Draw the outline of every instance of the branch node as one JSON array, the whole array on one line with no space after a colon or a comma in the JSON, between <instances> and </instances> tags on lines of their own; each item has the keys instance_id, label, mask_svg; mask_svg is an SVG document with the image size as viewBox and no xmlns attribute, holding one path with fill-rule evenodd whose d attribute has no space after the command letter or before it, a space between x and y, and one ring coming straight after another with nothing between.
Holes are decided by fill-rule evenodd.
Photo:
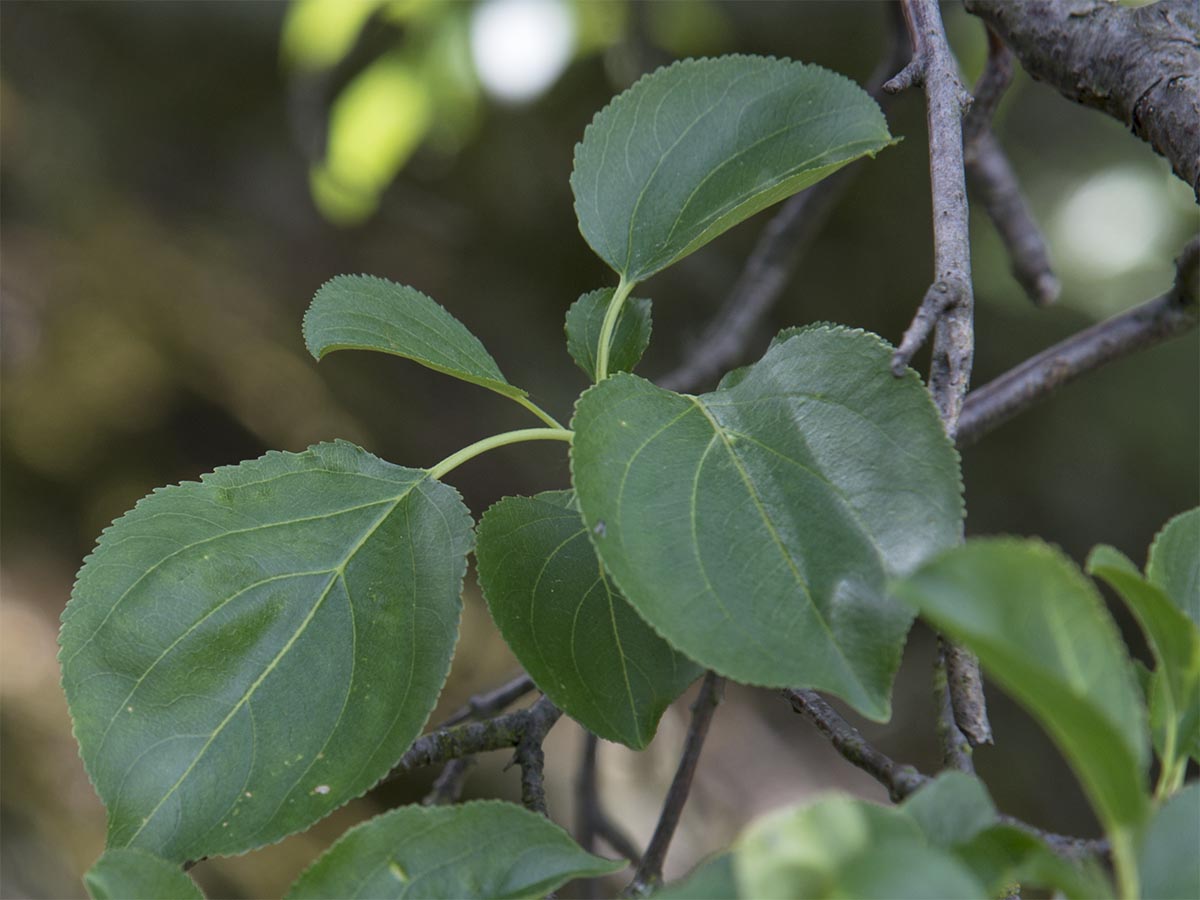
<instances>
[{"instance_id":1,"label":"branch node","mask_svg":"<svg viewBox=\"0 0 1200 900\"><path fill-rule=\"evenodd\" d=\"M937 323L946 312L963 300L966 292L961 285L945 280L939 280L934 282L926 292L910 325L893 355L890 369L895 377L902 376L916 353L932 334Z\"/></svg>"}]
</instances>

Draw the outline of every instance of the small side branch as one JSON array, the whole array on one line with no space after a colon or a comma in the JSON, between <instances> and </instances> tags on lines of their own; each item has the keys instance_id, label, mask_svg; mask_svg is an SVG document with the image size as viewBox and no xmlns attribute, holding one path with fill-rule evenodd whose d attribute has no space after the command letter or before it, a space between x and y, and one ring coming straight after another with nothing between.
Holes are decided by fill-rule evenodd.
<instances>
[{"instance_id":1,"label":"small side branch","mask_svg":"<svg viewBox=\"0 0 1200 900\"><path fill-rule=\"evenodd\" d=\"M1200 279L1200 236L1190 241L1176 261L1177 271L1173 286L1161 296L1074 335L1027 360L969 395L960 422L957 441L960 448L970 446L1002 423L1046 398L1081 375L1135 352L1161 343L1194 329L1200 321L1197 284Z\"/></svg>"},{"instance_id":2,"label":"small side branch","mask_svg":"<svg viewBox=\"0 0 1200 900\"><path fill-rule=\"evenodd\" d=\"M934 665L933 690L935 705L938 711L937 732L942 752L942 767L974 774L974 768L971 743L959 725L960 718L955 696L956 692L951 689L951 661L955 654L964 654L964 651L939 636L937 654ZM968 656L966 660L959 659L957 665L960 670L965 666L972 676L979 678L979 664L973 656ZM960 691L961 702L971 702L972 696L961 697L964 691ZM982 685L978 686L978 695L982 698Z\"/></svg>"},{"instance_id":3,"label":"small side branch","mask_svg":"<svg viewBox=\"0 0 1200 900\"><path fill-rule=\"evenodd\" d=\"M446 805L457 803L461 797L466 777L474 761L473 757L449 760L438 775L429 793L422 801L423 806Z\"/></svg>"},{"instance_id":4,"label":"small side branch","mask_svg":"<svg viewBox=\"0 0 1200 900\"><path fill-rule=\"evenodd\" d=\"M636 867L641 863L641 854L633 842L604 811L599 797L598 782L599 778L597 760L598 738L590 732L586 732L576 782L576 834L579 845L589 852L595 852L597 839L602 840L621 856L629 860ZM591 883L585 882L585 890Z\"/></svg>"},{"instance_id":5,"label":"small side branch","mask_svg":"<svg viewBox=\"0 0 1200 900\"><path fill-rule=\"evenodd\" d=\"M725 680L711 671L706 674L698 695L692 706L692 718L676 773L668 791L658 823L643 858L638 866L633 880L625 892L628 896L647 896L661 881L663 864L689 793L701 751L717 706L722 698Z\"/></svg>"},{"instance_id":6,"label":"small side branch","mask_svg":"<svg viewBox=\"0 0 1200 900\"><path fill-rule=\"evenodd\" d=\"M561 711L543 696L527 712L527 718L514 754L514 762L521 768L522 802L529 809L544 816L548 815L544 784L544 753L542 746L545 736L561 716Z\"/></svg>"},{"instance_id":7,"label":"small side branch","mask_svg":"<svg viewBox=\"0 0 1200 900\"><path fill-rule=\"evenodd\" d=\"M472 719L483 718L502 711L535 689L535 684L528 674L522 673L510 681L490 691L471 697L466 704L443 722L439 728L447 728Z\"/></svg>"}]
</instances>

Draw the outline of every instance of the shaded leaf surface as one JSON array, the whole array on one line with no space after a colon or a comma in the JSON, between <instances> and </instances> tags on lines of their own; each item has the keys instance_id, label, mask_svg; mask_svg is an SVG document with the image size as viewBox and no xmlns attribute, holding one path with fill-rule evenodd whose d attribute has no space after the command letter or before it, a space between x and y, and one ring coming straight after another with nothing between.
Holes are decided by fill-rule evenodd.
<instances>
[{"instance_id":1,"label":"shaded leaf surface","mask_svg":"<svg viewBox=\"0 0 1200 900\"><path fill-rule=\"evenodd\" d=\"M1196 626L1200 628L1200 507L1176 516L1166 524L1151 546L1147 566L1147 578L1162 589Z\"/></svg>"},{"instance_id":2,"label":"shaded leaf surface","mask_svg":"<svg viewBox=\"0 0 1200 900\"><path fill-rule=\"evenodd\" d=\"M565 326L569 354L590 380L595 380L598 348L603 321L614 292L612 287L585 293L567 311ZM632 371L640 360L649 343L652 328L650 299L630 297L626 300L618 317L610 345L609 372Z\"/></svg>"},{"instance_id":3,"label":"shaded leaf surface","mask_svg":"<svg viewBox=\"0 0 1200 900\"><path fill-rule=\"evenodd\" d=\"M245 851L303 828L373 785L406 749L426 721L444 681L457 634L461 584L472 539L470 516L454 489L430 479L426 472L392 465L340 441L297 454L276 452L149 495L106 531L81 572L60 631L63 682L86 767L109 812L109 846L139 845L174 861Z\"/></svg>"},{"instance_id":4,"label":"shaded leaf surface","mask_svg":"<svg viewBox=\"0 0 1200 900\"><path fill-rule=\"evenodd\" d=\"M1030 710L1063 750L1110 833L1138 825L1146 812L1145 784L1147 760L1145 712L1123 643L1097 592L1068 559L1040 542L1005 539L975 539L940 556L894 588L899 594L912 602L929 622L977 654L986 671Z\"/></svg>"},{"instance_id":5,"label":"shaded leaf surface","mask_svg":"<svg viewBox=\"0 0 1200 900\"><path fill-rule=\"evenodd\" d=\"M1200 838L1200 783L1193 782L1169 799L1151 820L1143 838L1138 864L1143 896L1157 900L1188 900L1200 896Z\"/></svg>"},{"instance_id":6,"label":"shaded leaf surface","mask_svg":"<svg viewBox=\"0 0 1200 900\"><path fill-rule=\"evenodd\" d=\"M627 281L637 282L675 262L758 211L801 190L862 155L872 155L893 142L879 106L855 83L828 70L787 60L741 56L681 61L645 76L596 115L576 149L571 182L580 229L592 249Z\"/></svg>"},{"instance_id":7,"label":"shaded leaf surface","mask_svg":"<svg viewBox=\"0 0 1200 900\"><path fill-rule=\"evenodd\" d=\"M1041 840L1028 832L1009 825L996 824L977 834L969 841L956 848L956 854L974 873L988 889L990 896L999 896L1009 890L1015 882L1024 888L1033 887L1060 891L1071 900L1099 900L1113 897L1112 888L1106 877L1095 862L1082 863L1068 860L1056 854Z\"/></svg>"},{"instance_id":8,"label":"shaded leaf surface","mask_svg":"<svg viewBox=\"0 0 1200 900\"><path fill-rule=\"evenodd\" d=\"M914 372L896 380L889 371L890 350L878 337L842 328L807 329L773 348L731 388L696 397L670 393L632 375L616 375L586 392L577 404L572 459L574 482L590 536L613 579L641 615L686 656L740 682L776 686L806 685L833 691L873 719L888 717L890 688L912 613L885 595L886 577L909 571L928 556L960 539L962 508L957 457L945 436L933 405Z\"/></svg>"},{"instance_id":9,"label":"shaded leaf surface","mask_svg":"<svg viewBox=\"0 0 1200 900\"><path fill-rule=\"evenodd\" d=\"M476 801L454 806L438 807L406 806L376 817L350 830L300 876L287 895L292 900L356 897L454 900L541 897L573 878L602 876L625 867L625 862L604 859L585 852L563 830L545 818L512 804L496 801Z\"/></svg>"},{"instance_id":10,"label":"shaded leaf surface","mask_svg":"<svg viewBox=\"0 0 1200 900\"><path fill-rule=\"evenodd\" d=\"M438 303L414 288L371 276L342 276L332 279L318 290L304 317L303 334L310 353L319 360L330 352L347 349L373 350L407 358L435 370L514 398L526 396L526 392L508 383L491 356L476 337Z\"/></svg>"},{"instance_id":11,"label":"shaded leaf surface","mask_svg":"<svg viewBox=\"0 0 1200 900\"><path fill-rule=\"evenodd\" d=\"M733 857L733 853L724 853L702 863L684 879L665 885L653 893L654 900L737 900L741 896L735 879Z\"/></svg>"},{"instance_id":12,"label":"shaded leaf surface","mask_svg":"<svg viewBox=\"0 0 1200 900\"><path fill-rule=\"evenodd\" d=\"M604 575L570 491L504 498L487 511L479 524L477 554L480 583L496 624L520 662L552 701L597 735L640 750L650 742L664 709L702 673L702 669L676 652L639 617Z\"/></svg>"},{"instance_id":13,"label":"shaded leaf surface","mask_svg":"<svg viewBox=\"0 0 1200 900\"><path fill-rule=\"evenodd\" d=\"M967 842L983 830L995 823L997 819L996 809L986 788L978 778L962 772L948 771L921 788L904 802L902 809L917 822L931 844L941 847L950 847Z\"/></svg>"},{"instance_id":14,"label":"shaded leaf surface","mask_svg":"<svg viewBox=\"0 0 1200 900\"><path fill-rule=\"evenodd\" d=\"M203 895L193 880L181 870L179 865L143 850L128 848L108 849L84 876L84 884L92 900L203 900Z\"/></svg>"}]
</instances>

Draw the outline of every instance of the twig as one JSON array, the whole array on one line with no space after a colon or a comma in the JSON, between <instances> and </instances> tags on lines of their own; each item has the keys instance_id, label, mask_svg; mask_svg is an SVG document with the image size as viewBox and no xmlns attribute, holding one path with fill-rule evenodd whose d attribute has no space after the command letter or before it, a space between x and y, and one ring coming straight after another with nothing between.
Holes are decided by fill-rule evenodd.
<instances>
[{"instance_id":1,"label":"twig","mask_svg":"<svg viewBox=\"0 0 1200 900\"><path fill-rule=\"evenodd\" d=\"M899 802L930 780L911 766L898 764L871 746L857 729L848 723L815 690L789 689L781 692L791 703L794 711L810 720L844 758L873 777L887 789L893 802Z\"/></svg>"},{"instance_id":2,"label":"twig","mask_svg":"<svg viewBox=\"0 0 1200 900\"><path fill-rule=\"evenodd\" d=\"M962 651L939 636L936 656L934 665L933 690L935 705L938 711L937 731L942 752L942 766L970 773L974 772L971 743L958 725L959 720L949 679L951 653ZM973 657L968 661L975 663L972 667L978 677L978 662Z\"/></svg>"},{"instance_id":3,"label":"twig","mask_svg":"<svg viewBox=\"0 0 1200 900\"><path fill-rule=\"evenodd\" d=\"M664 861L689 793L701 751L717 706L721 701L725 680L710 670L706 675L692 708L692 717L678 767L669 789L654 833L632 881L624 892L626 896L644 897L660 883Z\"/></svg>"},{"instance_id":4,"label":"twig","mask_svg":"<svg viewBox=\"0 0 1200 900\"><path fill-rule=\"evenodd\" d=\"M959 80L957 65L949 49L936 0L903 0L903 10L913 46L913 58L898 75L884 85L884 91L897 92L920 82L926 98L933 214L935 279L893 358L892 369L898 376L933 330L934 338L929 387L947 434L953 439L970 377L974 354L973 301L962 135L962 115L972 101ZM974 746L992 741L977 661L967 653L955 653L948 658L950 694L957 727Z\"/></svg>"},{"instance_id":5,"label":"twig","mask_svg":"<svg viewBox=\"0 0 1200 900\"><path fill-rule=\"evenodd\" d=\"M422 801L423 806L446 805L456 803L461 797L466 776L470 768L474 763L474 757L467 757L459 759L451 759L444 767L436 779L429 793Z\"/></svg>"},{"instance_id":6,"label":"twig","mask_svg":"<svg viewBox=\"0 0 1200 900\"><path fill-rule=\"evenodd\" d=\"M589 852L594 852L597 838L602 840L621 856L629 860L635 867L640 864L641 854L630 838L622 832L603 810L599 797L597 760L598 738L590 732L586 732L576 784L576 829L578 844ZM583 888L587 892L594 882L584 882Z\"/></svg>"},{"instance_id":7,"label":"twig","mask_svg":"<svg viewBox=\"0 0 1200 900\"><path fill-rule=\"evenodd\" d=\"M1194 237L1176 260L1177 271L1173 286L1159 297L1080 332L1036 355L968 395L956 440L960 448L970 446L999 425L1051 395L1054 391L1085 373L1139 350L1154 346L1195 328L1200 320L1197 285L1200 262L1200 237Z\"/></svg>"},{"instance_id":8,"label":"twig","mask_svg":"<svg viewBox=\"0 0 1200 900\"><path fill-rule=\"evenodd\" d=\"M1021 192L1014 172L990 125L999 101L1013 76L1013 54L990 27L987 31L989 47L988 59L975 91L975 100L963 121L964 157L969 184L995 227L1009 256L1013 276L1036 305L1045 306L1057 299L1062 287L1052 268L1046 243Z\"/></svg>"},{"instance_id":9,"label":"twig","mask_svg":"<svg viewBox=\"0 0 1200 900\"><path fill-rule=\"evenodd\" d=\"M542 743L546 735L563 713L543 695L527 712L527 721L516 747L513 760L521 768L522 802L529 809L544 816L548 815L544 787L544 754Z\"/></svg>"},{"instance_id":10,"label":"twig","mask_svg":"<svg viewBox=\"0 0 1200 900\"><path fill-rule=\"evenodd\" d=\"M800 689L787 689L780 692L791 704L795 712L809 719L847 761L868 774L887 789L892 802L899 803L932 780L912 766L898 763L875 748L815 691ZM1074 857L1108 853L1108 841L1081 838L1045 831L1013 817L1001 814L998 819L1003 823L1019 828L1044 840L1053 849L1062 855Z\"/></svg>"},{"instance_id":11,"label":"twig","mask_svg":"<svg viewBox=\"0 0 1200 900\"><path fill-rule=\"evenodd\" d=\"M822 228L831 210L857 174L856 168L850 165L788 200L766 225L736 282L717 313L677 367L656 382L661 386L676 391L694 390L738 362L753 337L757 325L775 304L804 253ZM867 90L881 105L886 105L882 85L887 77L907 61L908 51L901 21L893 5L888 5L895 22L889 22L887 45L883 59L868 81Z\"/></svg>"},{"instance_id":12,"label":"twig","mask_svg":"<svg viewBox=\"0 0 1200 900\"><path fill-rule=\"evenodd\" d=\"M522 697L535 689L535 684L528 674L523 673L510 681L488 692L471 697L466 704L442 723L438 728L447 728L475 718L481 718L501 711Z\"/></svg>"}]
</instances>

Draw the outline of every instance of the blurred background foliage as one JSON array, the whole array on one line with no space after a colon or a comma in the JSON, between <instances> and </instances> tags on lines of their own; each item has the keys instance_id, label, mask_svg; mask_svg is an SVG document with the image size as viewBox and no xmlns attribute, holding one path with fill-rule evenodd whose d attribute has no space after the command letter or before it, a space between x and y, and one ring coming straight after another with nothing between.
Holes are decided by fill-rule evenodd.
<instances>
[{"instance_id":1,"label":"blurred background foliage","mask_svg":"<svg viewBox=\"0 0 1200 900\"><path fill-rule=\"evenodd\" d=\"M573 147L593 113L642 73L677 56L737 52L792 56L865 80L881 51L887 19L881 3L531 0L300 0L296 3L6 3L0 40L0 171L3 317L0 716L3 897L79 897L79 875L101 851L104 817L79 763L58 685L54 636L75 570L103 527L151 489L275 449L346 437L397 463L425 466L482 435L528 423L510 403L391 357L339 353L318 368L301 346L299 319L315 288L335 273L368 272L412 284L438 299L482 338L511 379L564 419L584 382L563 350L562 318L571 300L614 279L578 236L568 184ZM1013 281L988 221L973 221L978 324L977 385L1067 334L1166 289L1174 255L1198 221L1190 193L1148 149L1118 125L1019 75L995 125L1048 236L1065 288L1055 308L1033 309ZM1195 334L1102 370L964 453L969 533L1039 534L1080 559L1095 542L1110 541L1139 561L1159 524L1197 501L1200 388ZM931 277L930 222L923 104L915 92L897 99L888 116L902 143L868 162L808 252L748 356L757 355L777 327L827 318L898 338ZM883 793L770 694L734 688L717 721L667 874L678 875L762 810L836 786L881 799ZM993 689L997 744L976 759L1004 810L1049 828L1093 835L1097 829L1063 763L1034 725ZM651 377L678 362L732 284L769 212L649 282L657 336L640 371ZM356 802L309 832L252 855L203 863L195 872L212 896L277 896L309 858L357 819L422 795L434 773L420 773ZM610 811L644 842L674 764L687 716L681 701L644 755L602 746L602 777ZM930 637L916 629L900 676L893 723L862 727L887 753L930 769L938 763L928 679ZM562 447L531 445L476 460L452 476L477 514L500 496L562 486L569 475ZM470 579L462 638L439 716L515 670ZM553 814L568 824L579 729L563 722L548 741ZM969 81L983 64L983 27L951 5L946 20ZM517 796L515 776L494 753L468 781L468 795Z\"/></svg>"}]
</instances>

